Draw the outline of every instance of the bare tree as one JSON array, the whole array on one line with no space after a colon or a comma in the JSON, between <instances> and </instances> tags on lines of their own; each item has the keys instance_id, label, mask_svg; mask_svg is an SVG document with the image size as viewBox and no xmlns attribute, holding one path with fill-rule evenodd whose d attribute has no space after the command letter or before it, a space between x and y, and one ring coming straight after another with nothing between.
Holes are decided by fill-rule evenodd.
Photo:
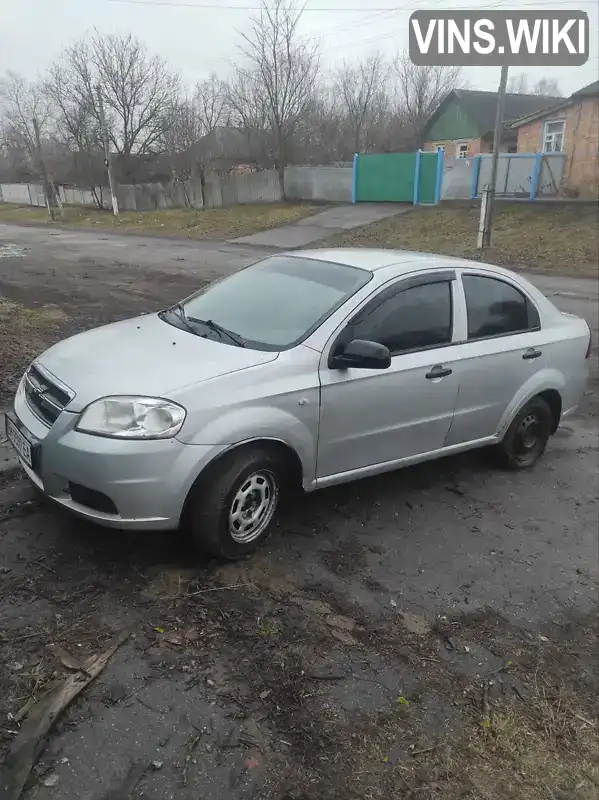
<instances>
[{"instance_id":1,"label":"bare tree","mask_svg":"<svg viewBox=\"0 0 599 800\"><path fill-rule=\"evenodd\" d=\"M528 78L526 72L510 75L507 86L507 92L511 94L524 94L528 93Z\"/></svg>"},{"instance_id":2,"label":"bare tree","mask_svg":"<svg viewBox=\"0 0 599 800\"><path fill-rule=\"evenodd\" d=\"M35 116L40 127L41 136L47 134L50 118L50 112L49 103L39 82L30 82L21 75L12 71L7 71L4 77L0 79L0 134L4 144L24 150L31 162L35 165L37 148L33 120Z\"/></svg>"},{"instance_id":3,"label":"bare tree","mask_svg":"<svg viewBox=\"0 0 599 800\"><path fill-rule=\"evenodd\" d=\"M194 103L197 110L198 121L203 135L211 132L217 127L226 122L227 114L227 85L214 73L206 79L197 84L194 95Z\"/></svg>"},{"instance_id":4,"label":"bare tree","mask_svg":"<svg viewBox=\"0 0 599 800\"><path fill-rule=\"evenodd\" d=\"M226 89L226 118L229 124L239 130L245 138L247 152L251 155L253 162L262 167L272 166L276 161L276 152L270 115L264 88L256 71L237 69L228 83Z\"/></svg>"},{"instance_id":5,"label":"bare tree","mask_svg":"<svg viewBox=\"0 0 599 800\"><path fill-rule=\"evenodd\" d=\"M351 138L348 132L347 118L332 85L316 86L311 100L303 114L294 134L294 152L299 163L308 164L326 164L350 159L353 154Z\"/></svg>"},{"instance_id":6,"label":"bare tree","mask_svg":"<svg viewBox=\"0 0 599 800\"><path fill-rule=\"evenodd\" d=\"M381 100L386 99L383 89L385 80L389 70L379 53L375 53L364 60L355 64L344 62L334 77L334 89L339 98L344 110L351 133L351 142L354 152L360 152L366 148L366 143L368 128L374 120L375 111L380 109Z\"/></svg>"},{"instance_id":7,"label":"bare tree","mask_svg":"<svg viewBox=\"0 0 599 800\"><path fill-rule=\"evenodd\" d=\"M93 89L93 77L87 57L88 53L86 46L75 46L68 51L65 59L52 65L48 71L44 85L45 92L51 104L54 121L55 138L71 152L72 158L70 176L74 182L88 185L98 207L103 207L102 185L105 179L100 128L97 107L97 96Z\"/></svg>"},{"instance_id":8,"label":"bare tree","mask_svg":"<svg viewBox=\"0 0 599 800\"><path fill-rule=\"evenodd\" d=\"M241 106L239 89L243 86L250 90L253 113L264 113L273 134L275 154L281 189L284 194L284 168L288 160L290 144L297 126L311 99L319 69L318 45L301 36L299 29L303 8L295 5L294 0L262 0L260 13L251 19L249 32L241 34L243 41L241 51L245 57L246 64L235 69L233 97L235 106Z\"/></svg>"},{"instance_id":9,"label":"bare tree","mask_svg":"<svg viewBox=\"0 0 599 800\"><path fill-rule=\"evenodd\" d=\"M398 84L398 100L407 125L411 130L409 137L411 141L405 143L411 146L420 146L422 133L427 120L449 92L459 87L461 83L461 67L427 66L419 66L411 62L407 53L402 53L395 58L394 69Z\"/></svg>"},{"instance_id":10,"label":"bare tree","mask_svg":"<svg viewBox=\"0 0 599 800\"><path fill-rule=\"evenodd\" d=\"M562 96L557 79L545 77L540 79L535 83L531 85L527 73L519 73L511 77L508 83L508 92L520 94L529 94L553 97L560 97Z\"/></svg>"},{"instance_id":11,"label":"bare tree","mask_svg":"<svg viewBox=\"0 0 599 800\"><path fill-rule=\"evenodd\" d=\"M86 43L78 43L67 49L65 58L51 65L47 73L44 88L51 103L58 137L74 150L82 152L88 152L101 147L101 137L96 94L94 90L94 80L89 49Z\"/></svg>"},{"instance_id":12,"label":"bare tree","mask_svg":"<svg viewBox=\"0 0 599 800\"><path fill-rule=\"evenodd\" d=\"M78 146L83 139L88 144L98 140L99 116L95 89L98 83L102 86L110 141L116 152L123 154L144 154L153 153L160 149L166 126L172 122L172 109L177 103L180 89L179 78L160 57L148 53L144 44L132 36L96 36L76 42L68 47L61 61L50 67L47 84L50 95L57 109L59 126L67 137Z\"/></svg>"},{"instance_id":13,"label":"bare tree","mask_svg":"<svg viewBox=\"0 0 599 800\"><path fill-rule=\"evenodd\" d=\"M533 94L554 97L562 97L563 95L559 87L557 79L544 77L538 80L533 87Z\"/></svg>"},{"instance_id":14,"label":"bare tree","mask_svg":"<svg viewBox=\"0 0 599 800\"><path fill-rule=\"evenodd\" d=\"M120 36L112 35L104 37L97 35L91 41L92 57L103 92L110 122L110 136L117 151L124 154L137 153L151 153L155 150L163 132L165 123L165 112L169 109L180 90L179 76L171 71L165 61L156 55L149 55L144 44L132 36Z\"/></svg>"}]
</instances>

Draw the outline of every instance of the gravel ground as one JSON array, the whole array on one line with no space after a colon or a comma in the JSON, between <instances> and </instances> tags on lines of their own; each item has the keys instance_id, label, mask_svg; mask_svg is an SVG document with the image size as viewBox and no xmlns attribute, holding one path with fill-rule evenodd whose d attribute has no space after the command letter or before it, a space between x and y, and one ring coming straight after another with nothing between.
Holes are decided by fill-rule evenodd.
<instances>
[{"instance_id":1,"label":"gravel ground","mask_svg":"<svg viewBox=\"0 0 599 800\"><path fill-rule=\"evenodd\" d=\"M117 534L74 520L36 497L18 469L0 476L0 747L7 752L28 706L65 670L50 645L59 645L78 658L102 649L116 632L128 627L133 633L102 674L60 720L26 789L26 800L124 800L128 798L192 800L340 800L385 798L511 798L595 798L597 781L596 679L597 521L597 356L582 413L563 426L535 471L523 474L496 472L478 452L315 493L285 512L279 531L253 559L233 566L201 561L178 536ZM0 296L12 317L0 316L0 384L7 398L31 351L70 331L164 305L192 291L200 283L252 260L260 254L248 249L63 232L49 240L48 233L0 226ZM594 282L535 278L563 309L586 316L597 336L597 290ZM14 325L21 319L20 337L33 342L15 342Z\"/></svg>"}]
</instances>

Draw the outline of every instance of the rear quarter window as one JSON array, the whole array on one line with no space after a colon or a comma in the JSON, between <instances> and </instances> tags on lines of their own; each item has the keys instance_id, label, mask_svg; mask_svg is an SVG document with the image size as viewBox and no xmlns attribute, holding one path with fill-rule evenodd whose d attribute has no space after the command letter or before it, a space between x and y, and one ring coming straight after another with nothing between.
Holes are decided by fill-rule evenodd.
<instances>
[{"instance_id":1,"label":"rear quarter window","mask_svg":"<svg viewBox=\"0 0 599 800\"><path fill-rule=\"evenodd\" d=\"M537 309L527 296L514 286L499 278L464 274L462 278L466 302L468 325L468 340L520 333L537 329L541 326Z\"/></svg>"}]
</instances>

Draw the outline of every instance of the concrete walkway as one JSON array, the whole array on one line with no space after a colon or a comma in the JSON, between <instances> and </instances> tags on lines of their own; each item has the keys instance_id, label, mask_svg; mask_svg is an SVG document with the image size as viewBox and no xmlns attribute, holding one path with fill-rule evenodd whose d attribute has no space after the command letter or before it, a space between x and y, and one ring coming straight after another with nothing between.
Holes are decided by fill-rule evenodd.
<instances>
[{"instance_id":1,"label":"concrete walkway","mask_svg":"<svg viewBox=\"0 0 599 800\"><path fill-rule=\"evenodd\" d=\"M363 226L404 213L414 207L410 204L361 203L353 205L346 205L328 209L294 223L251 235L229 240L230 243L289 250L305 246L311 243L326 239L336 234Z\"/></svg>"}]
</instances>

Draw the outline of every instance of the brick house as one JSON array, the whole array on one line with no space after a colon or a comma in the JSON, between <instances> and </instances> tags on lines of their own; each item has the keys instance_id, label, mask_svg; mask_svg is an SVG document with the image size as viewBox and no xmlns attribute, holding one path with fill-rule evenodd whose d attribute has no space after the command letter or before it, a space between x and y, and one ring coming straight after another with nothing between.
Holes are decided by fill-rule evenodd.
<instances>
[{"instance_id":1,"label":"brick house","mask_svg":"<svg viewBox=\"0 0 599 800\"><path fill-rule=\"evenodd\" d=\"M428 121L423 132L424 150L432 150L443 146L448 157L469 158L479 154L492 152L492 147L498 96L496 92L479 91L459 89L449 93ZM501 152L516 152L517 142L517 132L508 127L509 122L520 118L528 114L554 107L562 98L523 94L508 93L506 97Z\"/></svg>"},{"instance_id":2,"label":"brick house","mask_svg":"<svg viewBox=\"0 0 599 800\"><path fill-rule=\"evenodd\" d=\"M511 124L511 129L517 133L517 152L526 153L553 152L564 152L566 159L561 184L562 191L570 196L593 199L599 197L599 80L584 87L551 108L525 116Z\"/></svg>"}]
</instances>

